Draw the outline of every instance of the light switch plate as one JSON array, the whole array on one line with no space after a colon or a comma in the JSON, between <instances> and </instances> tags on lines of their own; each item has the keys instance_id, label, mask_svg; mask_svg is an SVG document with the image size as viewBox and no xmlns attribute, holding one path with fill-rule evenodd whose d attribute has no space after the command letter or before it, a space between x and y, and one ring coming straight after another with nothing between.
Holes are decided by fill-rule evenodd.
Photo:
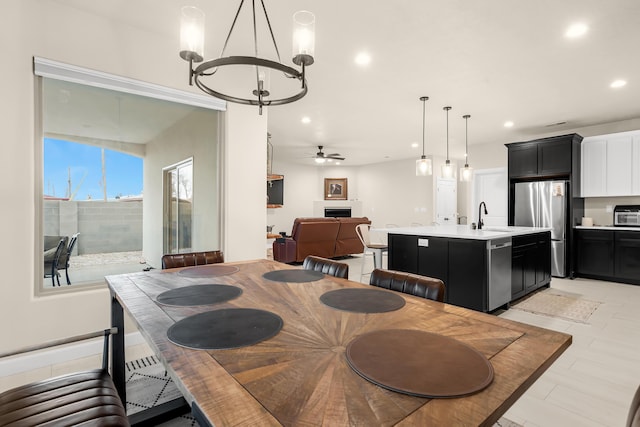
<instances>
[{"instance_id":1,"label":"light switch plate","mask_svg":"<svg viewBox=\"0 0 640 427\"><path fill-rule=\"evenodd\" d=\"M613 211L613 206L611 205L606 205L606 212L608 213L612 213Z\"/></svg>"}]
</instances>

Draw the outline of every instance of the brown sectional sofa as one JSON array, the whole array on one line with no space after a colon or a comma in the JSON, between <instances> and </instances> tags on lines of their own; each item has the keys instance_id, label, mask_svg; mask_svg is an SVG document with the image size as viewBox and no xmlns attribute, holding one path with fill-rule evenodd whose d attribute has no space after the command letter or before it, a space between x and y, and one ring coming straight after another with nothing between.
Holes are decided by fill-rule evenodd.
<instances>
[{"instance_id":1,"label":"brown sectional sofa","mask_svg":"<svg viewBox=\"0 0 640 427\"><path fill-rule=\"evenodd\" d=\"M370 220L366 217L352 218L296 218L293 225L291 236L284 239L277 239L273 244L273 250L274 260L287 263L294 262L303 262L307 255L313 255L328 258L333 258L363 252L363 246L356 233L355 229L358 224L371 224Z\"/></svg>"}]
</instances>

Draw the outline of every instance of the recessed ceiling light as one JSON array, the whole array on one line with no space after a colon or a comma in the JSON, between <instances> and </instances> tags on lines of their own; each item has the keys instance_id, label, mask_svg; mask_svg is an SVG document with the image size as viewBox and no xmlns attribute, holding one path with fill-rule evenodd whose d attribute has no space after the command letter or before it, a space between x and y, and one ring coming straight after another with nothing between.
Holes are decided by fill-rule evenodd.
<instances>
[{"instance_id":1,"label":"recessed ceiling light","mask_svg":"<svg viewBox=\"0 0 640 427\"><path fill-rule=\"evenodd\" d=\"M305 124L307 124L311 122L311 120L308 116L304 116L303 118L302 116L301 122Z\"/></svg>"},{"instance_id":2,"label":"recessed ceiling light","mask_svg":"<svg viewBox=\"0 0 640 427\"><path fill-rule=\"evenodd\" d=\"M619 79L614 81L610 84L611 89L612 88L620 88L626 85L627 83L625 80Z\"/></svg>"},{"instance_id":3,"label":"recessed ceiling light","mask_svg":"<svg viewBox=\"0 0 640 427\"><path fill-rule=\"evenodd\" d=\"M418 148L419 146L419 144L417 143L412 143L411 146L413 148Z\"/></svg>"},{"instance_id":4,"label":"recessed ceiling light","mask_svg":"<svg viewBox=\"0 0 640 427\"><path fill-rule=\"evenodd\" d=\"M504 128L505 127L509 128L514 126L514 122L510 121L506 121L504 124Z\"/></svg>"},{"instance_id":5,"label":"recessed ceiling light","mask_svg":"<svg viewBox=\"0 0 640 427\"><path fill-rule=\"evenodd\" d=\"M566 30L565 35L568 38L577 38L583 36L588 31L588 27L586 24L582 23L574 23Z\"/></svg>"},{"instance_id":6,"label":"recessed ceiling light","mask_svg":"<svg viewBox=\"0 0 640 427\"><path fill-rule=\"evenodd\" d=\"M366 52L361 52L356 55L354 60L357 65L362 66L366 66L370 64L371 60L371 56Z\"/></svg>"}]
</instances>

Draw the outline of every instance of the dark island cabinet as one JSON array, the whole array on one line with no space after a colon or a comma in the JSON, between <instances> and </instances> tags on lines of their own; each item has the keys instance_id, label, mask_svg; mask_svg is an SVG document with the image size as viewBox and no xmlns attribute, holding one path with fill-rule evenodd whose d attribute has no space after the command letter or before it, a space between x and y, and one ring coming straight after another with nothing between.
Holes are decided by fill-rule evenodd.
<instances>
[{"instance_id":1,"label":"dark island cabinet","mask_svg":"<svg viewBox=\"0 0 640 427\"><path fill-rule=\"evenodd\" d=\"M390 234L388 238L389 250L389 256L388 265L391 270L402 271L440 279L445 283L445 302L456 305L481 311L487 311L486 284L486 241L448 238Z\"/></svg>"},{"instance_id":2,"label":"dark island cabinet","mask_svg":"<svg viewBox=\"0 0 640 427\"><path fill-rule=\"evenodd\" d=\"M640 231L626 231L577 229L577 255L576 270L579 277L599 279L639 285L640 281Z\"/></svg>"},{"instance_id":3,"label":"dark island cabinet","mask_svg":"<svg viewBox=\"0 0 640 427\"><path fill-rule=\"evenodd\" d=\"M388 263L389 269L417 274L418 274L418 237L411 235L390 234L388 237Z\"/></svg>"},{"instance_id":4,"label":"dark island cabinet","mask_svg":"<svg viewBox=\"0 0 640 427\"><path fill-rule=\"evenodd\" d=\"M511 279L512 291L512 300L519 298L537 289L550 283L551 277L551 261L549 256L550 250L550 233L547 232L513 237L512 242L512 275Z\"/></svg>"}]
</instances>

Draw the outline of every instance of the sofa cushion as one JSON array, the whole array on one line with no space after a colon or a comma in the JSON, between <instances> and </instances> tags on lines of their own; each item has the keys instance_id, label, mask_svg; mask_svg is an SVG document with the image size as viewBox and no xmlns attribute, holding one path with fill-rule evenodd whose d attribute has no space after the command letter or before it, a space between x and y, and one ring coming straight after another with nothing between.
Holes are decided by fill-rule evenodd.
<instances>
[{"instance_id":1,"label":"sofa cushion","mask_svg":"<svg viewBox=\"0 0 640 427\"><path fill-rule=\"evenodd\" d=\"M300 221L294 228L294 233L291 238L296 241L296 262L302 262L309 255L314 255L327 258L334 257L335 249L335 244L340 225L339 221L318 221L313 220L309 221Z\"/></svg>"}]
</instances>

